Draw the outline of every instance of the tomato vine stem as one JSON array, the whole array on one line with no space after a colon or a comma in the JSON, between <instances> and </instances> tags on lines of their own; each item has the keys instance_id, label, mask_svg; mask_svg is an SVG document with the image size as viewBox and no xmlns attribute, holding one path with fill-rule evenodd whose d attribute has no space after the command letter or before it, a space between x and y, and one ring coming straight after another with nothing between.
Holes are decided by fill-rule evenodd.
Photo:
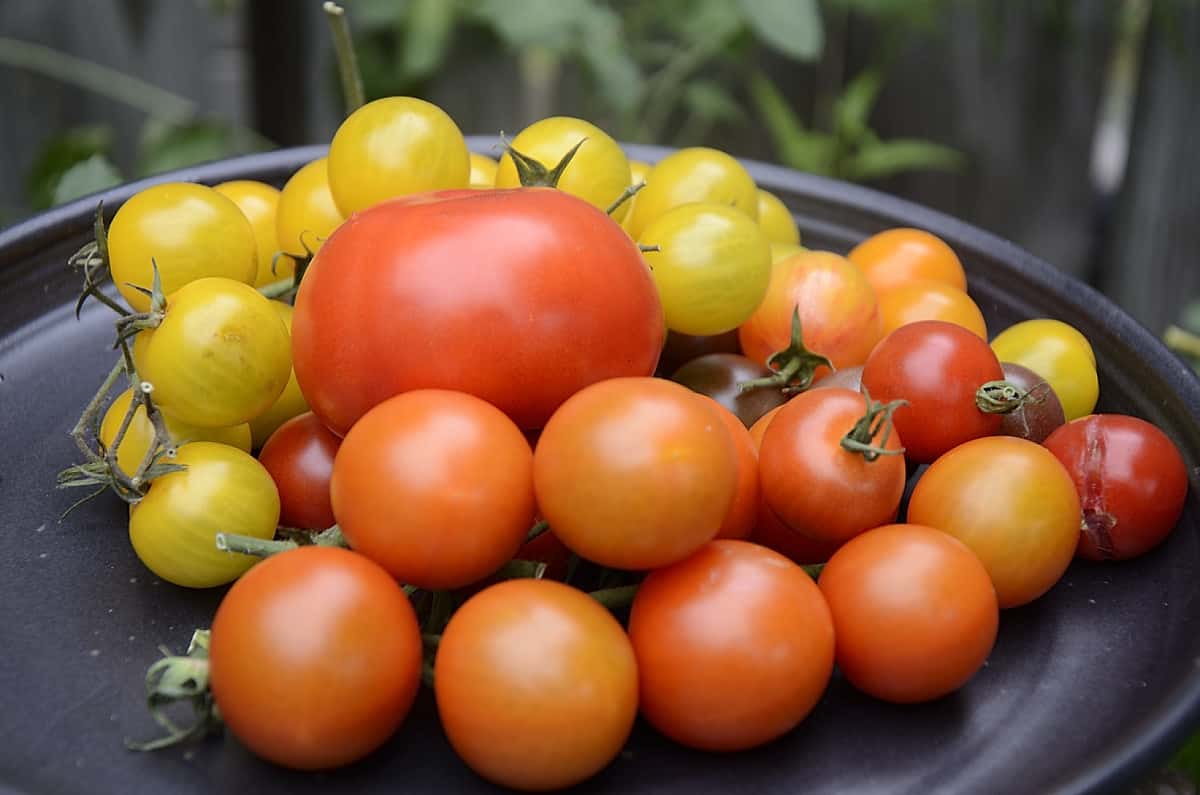
<instances>
[{"instance_id":1,"label":"tomato vine stem","mask_svg":"<svg viewBox=\"0 0 1200 795\"><path fill-rule=\"evenodd\" d=\"M362 79L355 52L347 18L344 8L338 4L327 0L322 6L332 35L346 107L347 116L351 114L365 103L365 98Z\"/></svg>"},{"instance_id":2,"label":"tomato vine stem","mask_svg":"<svg viewBox=\"0 0 1200 795\"><path fill-rule=\"evenodd\" d=\"M893 415L898 408L908 405L908 401L901 399L892 401L886 404L873 401L864 386L862 390L867 410L840 442L841 447L851 453L861 454L866 461L873 462L883 455L902 455L906 452L903 447L888 449L886 445L893 429ZM882 437L878 444L873 443L875 439L882 432Z\"/></svg>"},{"instance_id":3,"label":"tomato vine stem","mask_svg":"<svg viewBox=\"0 0 1200 795\"><path fill-rule=\"evenodd\" d=\"M147 705L152 717L168 733L163 737L143 742L126 739L125 744L130 750L150 751L173 746L220 731L223 725L209 686L209 664L208 655L210 631L206 629L196 629L185 656L172 655L169 649L160 648L164 656L149 667L145 679ZM193 707L193 722L183 728L170 719L163 710L167 705L185 700Z\"/></svg>"},{"instance_id":4,"label":"tomato vine stem","mask_svg":"<svg viewBox=\"0 0 1200 795\"><path fill-rule=\"evenodd\" d=\"M646 187L646 182L642 181L625 189L609 207L605 210L606 214L611 215L623 204L633 197L641 190Z\"/></svg>"},{"instance_id":5,"label":"tomato vine stem","mask_svg":"<svg viewBox=\"0 0 1200 795\"><path fill-rule=\"evenodd\" d=\"M752 390L762 388L779 388L786 394L794 394L807 390L813 383L816 370L823 366L831 370L835 369L830 359L807 348L802 340L802 329L798 306L794 306L792 315L790 343L787 347L771 354L764 364L771 371L770 375L746 381L739 384L739 392L743 394Z\"/></svg>"}]
</instances>

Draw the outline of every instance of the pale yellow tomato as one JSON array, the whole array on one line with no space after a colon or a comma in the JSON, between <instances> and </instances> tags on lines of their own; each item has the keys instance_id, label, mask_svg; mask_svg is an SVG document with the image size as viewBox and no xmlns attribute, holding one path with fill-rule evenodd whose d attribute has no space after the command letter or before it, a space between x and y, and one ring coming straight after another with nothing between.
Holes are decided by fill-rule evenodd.
<instances>
[{"instance_id":1,"label":"pale yellow tomato","mask_svg":"<svg viewBox=\"0 0 1200 795\"><path fill-rule=\"evenodd\" d=\"M276 229L277 246L279 250L298 256L305 256L308 251L314 253L319 250L324 241L344 220L333 199L328 180L327 158L320 158L302 167L288 181L281 192L277 208Z\"/></svg>"},{"instance_id":2,"label":"pale yellow tomato","mask_svg":"<svg viewBox=\"0 0 1200 795\"><path fill-rule=\"evenodd\" d=\"M1090 343L1079 331L1064 322L1052 319L1042 318L1018 323L1001 332L990 344L999 361L1022 365L1036 373L1048 382L1060 401L1067 422L1092 413L1098 399L1099 387L1095 356Z\"/></svg>"},{"instance_id":3,"label":"pale yellow tomato","mask_svg":"<svg viewBox=\"0 0 1200 795\"><path fill-rule=\"evenodd\" d=\"M800 239L799 232L791 212L781 200L773 194L760 188L757 193L758 222L772 243L799 245Z\"/></svg>"},{"instance_id":4,"label":"pale yellow tomato","mask_svg":"<svg viewBox=\"0 0 1200 795\"><path fill-rule=\"evenodd\" d=\"M257 287L290 277L294 274L295 262L289 257L275 257L279 250L276 231L277 208L279 203L280 191L272 186L252 180L236 180L215 185L214 189L237 204L251 224L256 244L258 268L254 283Z\"/></svg>"},{"instance_id":5,"label":"pale yellow tomato","mask_svg":"<svg viewBox=\"0 0 1200 795\"><path fill-rule=\"evenodd\" d=\"M729 205L739 209L757 221L758 209L757 187L748 172L736 159L721 151L704 147L693 147L679 150L669 155L653 167L646 177L646 187L639 192L630 227L630 233L637 239L653 220L673 208L683 204L701 202Z\"/></svg>"},{"instance_id":6,"label":"pale yellow tomato","mask_svg":"<svg viewBox=\"0 0 1200 795\"><path fill-rule=\"evenodd\" d=\"M800 252L805 250L801 245L772 242L770 245L772 259L772 263L778 262Z\"/></svg>"},{"instance_id":7,"label":"pale yellow tomato","mask_svg":"<svg viewBox=\"0 0 1200 795\"><path fill-rule=\"evenodd\" d=\"M470 152L470 161L469 187L476 188L491 188L495 186L498 164L496 160L482 154Z\"/></svg>"},{"instance_id":8,"label":"pale yellow tomato","mask_svg":"<svg viewBox=\"0 0 1200 795\"><path fill-rule=\"evenodd\" d=\"M279 426L288 420L308 411L309 407L300 388L293 368L287 384L277 400L263 413L251 420L249 424L254 449L260 448ZM293 307L281 301L272 300L270 303L284 323L290 337Z\"/></svg>"}]
</instances>

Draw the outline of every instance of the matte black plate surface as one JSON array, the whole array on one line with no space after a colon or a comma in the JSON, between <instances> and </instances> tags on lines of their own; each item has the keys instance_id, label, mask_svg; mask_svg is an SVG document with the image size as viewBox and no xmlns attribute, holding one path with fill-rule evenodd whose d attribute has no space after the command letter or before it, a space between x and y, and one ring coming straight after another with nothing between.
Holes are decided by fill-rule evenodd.
<instances>
[{"instance_id":1,"label":"matte black plate surface","mask_svg":"<svg viewBox=\"0 0 1200 795\"><path fill-rule=\"evenodd\" d=\"M1181 525L1165 545L1139 560L1117 565L1073 564L1063 581L1036 604L1003 613L998 643L986 668L958 694L918 708L889 706L860 695L838 678L801 728L767 747L736 755L709 755L676 747L640 723L620 758L581 789L606 792L1015 793L1119 791L1137 780L1200 723L1200 511L1196 464L1200 461L1200 382L1149 333L1105 298L1006 242L940 214L858 187L751 162L754 177L793 208L807 245L842 251L869 233L897 224L923 227L946 239L964 260L974 296L994 331L1026 317L1052 316L1073 324L1090 338L1099 360L1102 410L1136 414L1161 426L1181 446L1191 471L1191 493ZM91 304L77 323L70 311L78 280L62 266L67 254L87 239L95 198L56 209L0 234L0 518L0 791L78 793L478 792L491 790L454 757L438 725L431 695L424 691L403 729L379 753L347 769L319 776L291 773L258 761L230 737L154 754L125 752L121 738L152 736L155 728L142 707L142 678L160 643L182 651L193 627L207 626L223 590L188 591L160 582L139 564L127 541L123 508L112 499L97 499L60 522L57 517L77 495L54 490L54 473L76 457L68 433L83 405L112 363L110 313ZM323 152L315 147L236 159L156 178L216 182L238 177L281 183L295 168ZM110 212L147 181L104 194ZM634 156L657 160L666 150L633 147ZM485 151L492 139L471 141Z\"/></svg>"}]
</instances>

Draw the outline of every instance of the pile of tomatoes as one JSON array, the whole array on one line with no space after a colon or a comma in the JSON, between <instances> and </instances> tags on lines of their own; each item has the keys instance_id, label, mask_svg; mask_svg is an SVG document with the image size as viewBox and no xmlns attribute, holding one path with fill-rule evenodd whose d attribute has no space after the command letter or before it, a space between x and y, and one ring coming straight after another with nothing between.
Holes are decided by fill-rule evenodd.
<instances>
[{"instance_id":1,"label":"pile of tomatoes","mask_svg":"<svg viewBox=\"0 0 1200 795\"><path fill-rule=\"evenodd\" d=\"M118 323L131 384L99 422L100 456L131 505L128 529L135 553L159 577L187 588L230 584L200 651L210 698L233 735L262 757L289 767L320 770L350 763L382 745L405 719L423 678L432 685L444 733L464 762L489 781L530 791L570 786L603 769L620 751L638 714L672 740L699 749L736 752L793 730L821 698L836 664L850 683L876 698L905 704L939 698L966 684L992 651L1000 610L1031 602L1053 586L1073 558L1126 559L1157 545L1177 522L1188 486L1182 458L1164 433L1138 418L1092 414L1099 393L1094 353L1080 332L1054 319L1028 320L989 338L957 257L945 242L920 229L883 230L844 255L802 248L791 214L729 155L707 148L680 149L653 166L629 161L615 140L583 119L545 118L515 136L498 162L469 152L455 123L433 104L396 96L362 106L336 132L328 156L304 166L279 190L257 182L155 185L123 204L99 245L127 309Z\"/></svg>"}]
</instances>

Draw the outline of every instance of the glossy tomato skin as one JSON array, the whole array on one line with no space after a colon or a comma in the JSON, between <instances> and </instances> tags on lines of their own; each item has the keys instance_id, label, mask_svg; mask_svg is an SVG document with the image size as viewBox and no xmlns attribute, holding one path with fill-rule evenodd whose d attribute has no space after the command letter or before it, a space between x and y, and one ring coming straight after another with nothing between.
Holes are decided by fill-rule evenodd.
<instances>
[{"instance_id":1,"label":"glossy tomato skin","mask_svg":"<svg viewBox=\"0 0 1200 795\"><path fill-rule=\"evenodd\" d=\"M791 212L783 202L776 196L768 191L759 188L757 192L758 200L758 223L771 242L785 245L798 246L800 242L800 235Z\"/></svg>"},{"instance_id":2,"label":"glossy tomato skin","mask_svg":"<svg viewBox=\"0 0 1200 795\"><path fill-rule=\"evenodd\" d=\"M907 521L947 532L966 544L982 562L991 577L1001 609L1029 603L1046 592L1062 577L1074 554L1079 534L1080 508L1074 485L1062 464L1044 447L1016 437L997 436L973 440L957 447L934 462L917 483L908 506Z\"/></svg>"},{"instance_id":3,"label":"glossy tomato skin","mask_svg":"<svg viewBox=\"0 0 1200 795\"><path fill-rule=\"evenodd\" d=\"M763 434L759 455L761 490L768 506L790 528L817 541L840 543L866 530L894 520L906 481L902 436L893 430L885 439L882 427L869 443L894 452L869 461L863 454L843 449L842 441L866 412L866 401L861 393L844 389L821 389L803 393L786 403Z\"/></svg>"},{"instance_id":4,"label":"glossy tomato skin","mask_svg":"<svg viewBox=\"0 0 1200 795\"><path fill-rule=\"evenodd\" d=\"M485 155L471 152L469 157L470 169L468 186L472 188L495 188L496 174L498 167L497 161Z\"/></svg>"},{"instance_id":5,"label":"glossy tomato skin","mask_svg":"<svg viewBox=\"0 0 1200 795\"><path fill-rule=\"evenodd\" d=\"M786 402L787 398L780 389L764 388L742 392L739 387L741 383L769 375L769 371L764 367L743 356L727 353L713 353L696 358L683 365L670 376L672 380L713 399L726 409L734 413L745 426L749 427L768 411Z\"/></svg>"},{"instance_id":6,"label":"glossy tomato skin","mask_svg":"<svg viewBox=\"0 0 1200 795\"><path fill-rule=\"evenodd\" d=\"M286 421L309 411L308 405L301 390L293 368L291 368L286 386L274 403L265 411L253 418L249 423L254 447L259 450L274 431ZM291 327L293 309L291 305L278 300L271 300L270 304L284 324L288 334L290 351Z\"/></svg>"},{"instance_id":7,"label":"glossy tomato skin","mask_svg":"<svg viewBox=\"0 0 1200 795\"><path fill-rule=\"evenodd\" d=\"M519 548L534 519L532 453L524 436L500 410L471 395L443 390L416 390L388 399L363 416L342 441L335 460L330 486L333 513L350 546L378 563L403 582L429 589L452 589L474 583L502 566Z\"/></svg>"},{"instance_id":8,"label":"glossy tomato skin","mask_svg":"<svg viewBox=\"0 0 1200 795\"><path fill-rule=\"evenodd\" d=\"M914 525L897 524L870 530L842 545L821 571L819 584L834 620L837 666L855 687L877 698L896 703L916 703L935 699L959 689L980 669L992 649L998 630L999 610L995 591L983 563L961 542L940 530Z\"/></svg>"},{"instance_id":9,"label":"glossy tomato skin","mask_svg":"<svg viewBox=\"0 0 1200 795\"><path fill-rule=\"evenodd\" d=\"M280 508L278 492L268 472L250 454L224 444L200 441L181 445L171 462L185 467L154 479L145 497L130 508L129 536L136 555L152 572L164 580L183 587L210 588L234 581L258 561L251 556L220 551L215 546L216 535L223 532L270 540L275 534Z\"/></svg>"},{"instance_id":10,"label":"glossy tomato skin","mask_svg":"<svg viewBox=\"0 0 1200 795\"><path fill-rule=\"evenodd\" d=\"M638 672L632 646L621 626L599 603L577 590L549 580L518 579L501 582L474 595L453 615L442 636L435 661L435 692L440 720L451 745L471 769L495 784L529 791L557 790L578 783L603 769L621 750L632 728L638 705Z\"/></svg>"},{"instance_id":11,"label":"glossy tomato skin","mask_svg":"<svg viewBox=\"0 0 1200 795\"><path fill-rule=\"evenodd\" d=\"M1043 444L1067 468L1080 498L1082 519L1077 555L1090 560L1123 560L1141 555L1160 544L1176 525L1182 512L1188 489L1187 468L1176 446L1160 429L1141 419L1124 415L1100 414L1077 419L1055 430Z\"/></svg>"},{"instance_id":12,"label":"glossy tomato skin","mask_svg":"<svg viewBox=\"0 0 1200 795\"><path fill-rule=\"evenodd\" d=\"M279 250L300 257L319 250L327 238L343 221L344 217L335 204L329 185L327 158L320 158L303 166L289 178L282 189L277 207L276 233Z\"/></svg>"},{"instance_id":13,"label":"glossy tomato skin","mask_svg":"<svg viewBox=\"0 0 1200 795\"><path fill-rule=\"evenodd\" d=\"M823 378L813 385L812 389L835 388L849 389L856 392L861 391L861 383L863 366L843 368Z\"/></svg>"},{"instance_id":14,"label":"glossy tomato skin","mask_svg":"<svg viewBox=\"0 0 1200 795\"><path fill-rule=\"evenodd\" d=\"M715 538L743 539L749 536L755 525L760 494L758 467L758 450L746 427L736 415L710 398L701 397L713 404L719 417L729 434L735 450L737 475L734 495Z\"/></svg>"},{"instance_id":15,"label":"glossy tomato skin","mask_svg":"<svg viewBox=\"0 0 1200 795\"><path fill-rule=\"evenodd\" d=\"M653 726L678 743L707 751L745 750L779 737L798 725L819 700L831 676L834 651L834 626L820 590L804 570L773 551L745 541L721 540L709 543L683 561L651 573L638 589L630 615L629 634L637 657L642 713Z\"/></svg>"},{"instance_id":16,"label":"glossy tomato skin","mask_svg":"<svg viewBox=\"0 0 1200 795\"><path fill-rule=\"evenodd\" d=\"M976 391L986 382L1002 380L1003 371L995 355L983 340L960 326L943 321L930 320L913 323L897 329L879 344L864 364L862 383L874 399L885 402L904 398L909 403L894 413L895 426L905 443L906 455L913 462L928 463L954 447L972 439L998 433L1001 415L982 412L976 405Z\"/></svg>"},{"instance_id":17,"label":"glossy tomato skin","mask_svg":"<svg viewBox=\"0 0 1200 795\"><path fill-rule=\"evenodd\" d=\"M964 291L967 287L964 269L954 251L941 239L923 230L908 228L896 228L880 232L859 243L847 256L853 262L860 267L873 287L881 290L919 280L932 279Z\"/></svg>"},{"instance_id":18,"label":"glossy tomato skin","mask_svg":"<svg viewBox=\"0 0 1200 795\"><path fill-rule=\"evenodd\" d=\"M882 326L875 293L858 268L843 257L829 252L804 251L773 263L766 295L754 313L739 329L739 338L745 355L755 361L764 363L771 354L787 347L790 341L793 310L798 308L804 343L809 350L828 357L836 369L862 364L880 338ZM817 372L817 378L830 371L822 366Z\"/></svg>"},{"instance_id":19,"label":"glossy tomato skin","mask_svg":"<svg viewBox=\"0 0 1200 795\"><path fill-rule=\"evenodd\" d=\"M1002 416L999 434L1021 437L1041 444L1056 428L1064 424L1065 418L1062 406L1051 385L1042 377L1027 367L1003 361L1001 365L1006 381L1029 393L1030 397L1013 411Z\"/></svg>"},{"instance_id":20,"label":"glossy tomato skin","mask_svg":"<svg viewBox=\"0 0 1200 795\"><path fill-rule=\"evenodd\" d=\"M653 281L634 244L610 218L581 200L554 189L460 191L385 203L358 214L333 235L310 266L297 297L293 325L293 359L299 383L313 411L335 432L343 433L372 406L398 393L419 388L451 389L471 393L499 407L523 428L540 428L563 401L586 385L611 377L652 374L664 340L663 313Z\"/></svg>"},{"instance_id":21,"label":"glossy tomato skin","mask_svg":"<svg viewBox=\"0 0 1200 795\"><path fill-rule=\"evenodd\" d=\"M270 437L259 453L259 461L269 472L279 491L281 507L280 524L286 527L309 529L324 529L333 525L335 520L330 500L330 483L334 461L341 439L328 430L310 411L293 418L282 424Z\"/></svg>"},{"instance_id":22,"label":"glossy tomato skin","mask_svg":"<svg viewBox=\"0 0 1200 795\"><path fill-rule=\"evenodd\" d=\"M937 280L917 280L877 291L883 326L883 337L904 325L923 320L941 320L962 326L986 341L988 337L985 319L975 302L962 290Z\"/></svg>"},{"instance_id":23,"label":"glossy tomato skin","mask_svg":"<svg viewBox=\"0 0 1200 795\"><path fill-rule=\"evenodd\" d=\"M1099 386L1094 353L1088 340L1076 329L1058 320L1041 318L1024 321L1004 330L990 343L998 358L1030 368L1048 381L1058 397L1067 421L1091 414L1098 399Z\"/></svg>"},{"instance_id":24,"label":"glossy tomato skin","mask_svg":"<svg viewBox=\"0 0 1200 795\"><path fill-rule=\"evenodd\" d=\"M751 176L736 159L724 152L706 147L689 147L673 152L653 166L645 177L646 187L640 191L630 216L627 229L633 237L639 238L650 223L672 208L695 202L706 202L731 206L757 221L758 203L757 188Z\"/></svg>"},{"instance_id":25,"label":"glossy tomato skin","mask_svg":"<svg viewBox=\"0 0 1200 795\"><path fill-rule=\"evenodd\" d=\"M371 753L391 736L407 716L419 687L423 647L415 613L402 589L383 569L359 554L338 548L309 546L278 554L259 563L226 594L213 619L210 648L210 685L224 722L235 736L258 756L280 765L301 770L322 770L349 764Z\"/></svg>"},{"instance_id":26,"label":"glossy tomato skin","mask_svg":"<svg viewBox=\"0 0 1200 795\"><path fill-rule=\"evenodd\" d=\"M271 185L252 180L236 180L215 185L213 189L233 201L243 213L251 225L256 245L258 266L253 285L258 287L293 276L295 261L288 257L275 258L279 250L276 233L277 213L280 191Z\"/></svg>"},{"instance_id":27,"label":"glossy tomato skin","mask_svg":"<svg viewBox=\"0 0 1200 795\"><path fill-rule=\"evenodd\" d=\"M755 527L747 540L780 553L797 564L806 565L826 563L840 546L840 542L819 541L800 534L787 525L770 507L762 496L760 491Z\"/></svg>"},{"instance_id":28,"label":"glossy tomato skin","mask_svg":"<svg viewBox=\"0 0 1200 795\"><path fill-rule=\"evenodd\" d=\"M737 488L737 460L734 443L715 406L678 384L655 378L613 379L592 385L573 396L552 417L538 441L534 459L534 478L538 505L559 538L579 555L605 566L635 570L655 568L681 559L717 535Z\"/></svg>"}]
</instances>

